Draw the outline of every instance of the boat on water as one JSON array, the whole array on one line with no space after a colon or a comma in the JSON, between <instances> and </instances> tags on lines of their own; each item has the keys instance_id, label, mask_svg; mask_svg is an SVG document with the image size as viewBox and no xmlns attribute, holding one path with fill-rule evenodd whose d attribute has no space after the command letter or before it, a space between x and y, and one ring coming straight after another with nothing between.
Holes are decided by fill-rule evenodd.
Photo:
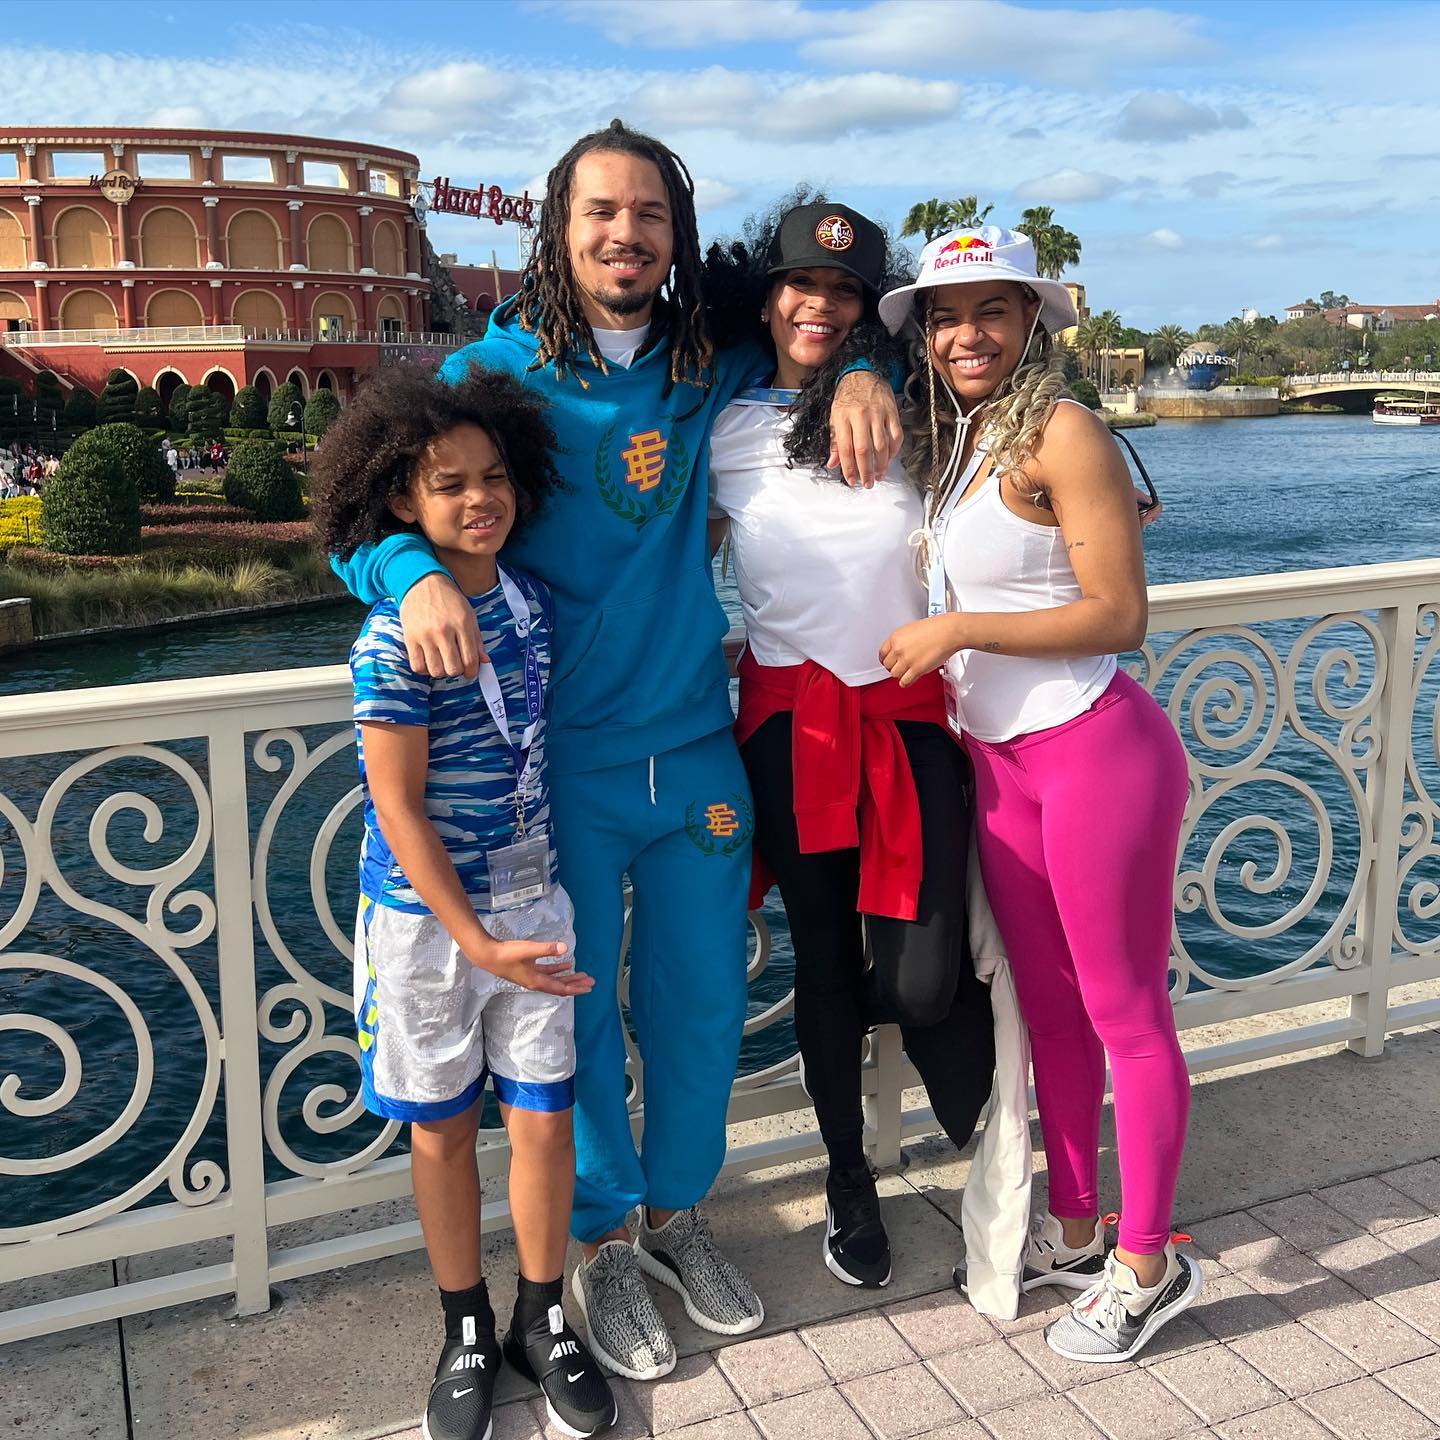
<instances>
[{"instance_id":1,"label":"boat on water","mask_svg":"<svg viewBox=\"0 0 1440 1440\"><path fill-rule=\"evenodd\" d=\"M1440 427L1440 398L1431 398L1427 393L1423 398L1395 395L1377 397L1372 412L1372 420L1377 424L1413 426L1418 425Z\"/></svg>"}]
</instances>

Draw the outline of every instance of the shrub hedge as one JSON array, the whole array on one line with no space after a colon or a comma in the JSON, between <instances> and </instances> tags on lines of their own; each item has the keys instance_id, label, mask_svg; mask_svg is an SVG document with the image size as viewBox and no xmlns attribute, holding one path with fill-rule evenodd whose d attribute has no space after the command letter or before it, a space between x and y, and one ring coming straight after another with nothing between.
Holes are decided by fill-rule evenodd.
<instances>
[{"instance_id":1,"label":"shrub hedge","mask_svg":"<svg viewBox=\"0 0 1440 1440\"><path fill-rule=\"evenodd\" d=\"M164 413L158 391L150 386L139 387L136 397L134 420L143 430L164 432Z\"/></svg>"},{"instance_id":2,"label":"shrub hedge","mask_svg":"<svg viewBox=\"0 0 1440 1440\"><path fill-rule=\"evenodd\" d=\"M132 553L140 549L140 507L135 481L127 471L119 446L103 439L98 443L77 442L68 449L56 474L45 485L41 499L41 537L44 545L59 554L84 555L111 555Z\"/></svg>"},{"instance_id":3,"label":"shrub hedge","mask_svg":"<svg viewBox=\"0 0 1440 1440\"><path fill-rule=\"evenodd\" d=\"M175 477L166 462L159 446L138 427L129 423L120 422L96 427L77 438L66 453L85 452L94 449L112 450L118 455L129 480L134 486L138 499L143 502L166 502L174 495Z\"/></svg>"},{"instance_id":4,"label":"shrub hedge","mask_svg":"<svg viewBox=\"0 0 1440 1440\"><path fill-rule=\"evenodd\" d=\"M299 388L291 382L285 382L275 389L267 411L267 421L269 428L276 431L285 430L291 427L290 416L298 406L302 414L304 402Z\"/></svg>"},{"instance_id":5,"label":"shrub hedge","mask_svg":"<svg viewBox=\"0 0 1440 1440\"><path fill-rule=\"evenodd\" d=\"M303 421L305 430L317 436L323 435L339 416L341 407L338 397L329 389L319 388L312 392L304 408Z\"/></svg>"},{"instance_id":6,"label":"shrub hedge","mask_svg":"<svg viewBox=\"0 0 1440 1440\"><path fill-rule=\"evenodd\" d=\"M76 384L65 402L62 414L64 423L75 428L86 428L94 426L97 422L97 404L95 395L84 387Z\"/></svg>"},{"instance_id":7,"label":"shrub hedge","mask_svg":"<svg viewBox=\"0 0 1440 1440\"><path fill-rule=\"evenodd\" d=\"M266 403L255 386L247 385L238 390L230 410L229 419L229 427L242 430L263 430L266 426Z\"/></svg>"},{"instance_id":8,"label":"shrub hedge","mask_svg":"<svg viewBox=\"0 0 1440 1440\"><path fill-rule=\"evenodd\" d=\"M188 419L188 405L191 388L188 384L181 382L172 392L167 412L168 429L173 432L183 433L187 429Z\"/></svg>"},{"instance_id":9,"label":"shrub hedge","mask_svg":"<svg viewBox=\"0 0 1440 1440\"><path fill-rule=\"evenodd\" d=\"M109 372L96 407L96 418L100 424L121 422L134 423L139 386L138 381L124 369L116 368Z\"/></svg>"},{"instance_id":10,"label":"shrub hedge","mask_svg":"<svg viewBox=\"0 0 1440 1440\"><path fill-rule=\"evenodd\" d=\"M305 510L299 483L294 471L272 441L251 439L238 442L233 449L225 476L225 498L229 504L246 507L261 521L296 521L304 518Z\"/></svg>"}]
</instances>

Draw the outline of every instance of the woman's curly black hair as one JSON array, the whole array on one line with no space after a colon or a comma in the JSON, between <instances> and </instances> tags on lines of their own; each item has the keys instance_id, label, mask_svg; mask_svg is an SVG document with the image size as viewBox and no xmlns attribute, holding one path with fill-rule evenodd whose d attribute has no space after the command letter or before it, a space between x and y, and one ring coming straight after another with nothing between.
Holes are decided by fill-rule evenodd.
<instances>
[{"instance_id":1,"label":"woman's curly black hair","mask_svg":"<svg viewBox=\"0 0 1440 1440\"><path fill-rule=\"evenodd\" d=\"M473 423L486 431L506 464L515 493L515 533L563 483L553 459L557 439L547 417L548 401L509 374L473 365L463 380L451 385L421 365L384 369L369 379L328 430L315 457L311 473L312 520L325 551L346 560L363 544L376 542L388 533L412 528L393 515L386 501L409 488L428 444L460 424Z\"/></svg>"},{"instance_id":2,"label":"woman's curly black hair","mask_svg":"<svg viewBox=\"0 0 1440 1440\"><path fill-rule=\"evenodd\" d=\"M768 325L759 318L781 276L769 276L766 266L772 242L786 213L801 205L825 202L831 198L816 188L803 183L742 223L740 235L713 242L700 270L708 330L717 349L747 341L758 342L773 354L773 341ZM858 359L865 358L881 373L906 372L908 356L904 342L891 336L878 319L878 295L864 288L864 314L842 344L805 384L791 409L792 423L785 444L791 466L824 467L830 451L829 413L835 387L844 371ZM914 258L889 234L881 293L914 279Z\"/></svg>"}]
</instances>

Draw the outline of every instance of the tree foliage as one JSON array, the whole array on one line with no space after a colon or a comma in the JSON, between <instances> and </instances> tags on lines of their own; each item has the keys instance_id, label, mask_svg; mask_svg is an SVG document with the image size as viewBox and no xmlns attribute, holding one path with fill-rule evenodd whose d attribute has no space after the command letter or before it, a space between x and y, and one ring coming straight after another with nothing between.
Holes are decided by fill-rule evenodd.
<instances>
[{"instance_id":1,"label":"tree foliage","mask_svg":"<svg viewBox=\"0 0 1440 1440\"><path fill-rule=\"evenodd\" d=\"M0 444L10 444L28 433L33 412L33 402L19 381L6 376L0 376Z\"/></svg>"},{"instance_id":2,"label":"tree foliage","mask_svg":"<svg viewBox=\"0 0 1440 1440\"><path fill-rule=\"evenodd\" d=\"M97 405L95 395L83 386L76 384L64 404L62 419L65 425L78 429L93 427L97 421Z\"/></svg>"},{"instance_id":3,"label":"tree foliage","mask_svg":"<svg viewBox=\"0 0 1440 1440\"><path fill-rule=\"evenodd\" d=\"M44 546L60 554L128 554L140 549L140 501L134 480L127 471L122 451L108 431L127 427L100 427L79 439L67 451L56 474L46 484L42 492L41 535Z\"/></svg>"},{"instance_id":4,"label":"tree foliage","mask_svg":"<svg viewBox=\"0 0 1440 1440\"><path fill-rule=\"evenodd\" d=\"M238 390L230 410L229 425L236 429L259 430L267 428L266 403L256 387L248 385Z\"/></svg>"},{"instance_id":5,"label":"tree foliage","mask_svg":"<svg viewBox=\"0 0 1440 1440\"><path fill-rule=\"evenodd\" d=\"M221 394L203 387L194 387L188 397L186 414L189 433L192 437L209 441L217 440L222 437L226 413L225 399Z\"/></svg>"},{"instance_id":6,"label":"tree foliage","mask_svg":"<svg viewBox=\"0 0 1440 1440\"><path fill-rule=\"evenodd\" d=\"M270 429L277 431L298 428L298 424L292 424L290 420L291 413L295 413L297 421L303 412L304 401L298 386L287 381L276 388L267 409L267 422Z\"/></svg>"},{"instance_id":7,"label":"tree foliage","mask_svg":"<svg viewBox=\"0 0 1440 1440\"><path fill-rule=\"evenodd\" d=\"M188 424L188 405L192 387L183 382L176 386L170 397L167 414L169 431L180 435L186 432Z\"/></svg>"},{"instance_id":8,"label":"tree foliage","mask_svg":"<svg viewBox=\"0 0 1440 1440\"><path fill-rule=\"evenodd\" d=\"M77 439L66 454L73 453L77 447L84 453L91 449L104 450L118 456L129 481L134 487L141 503L165 503L174 498L175 477L165 460L161 448L135 424L128 422L115 422L97 426Z\"/></svg>"},{"instance_id":9,"label":"tree foliage","mask_svg":"<svg viewBox=\"0 0 1440 1440\"><path fill-rule=\"evenodd\" d=\"M236 443L226 469L224 491L227 502L251 510L261 521L289 521L303 518L306 512L295 470L284 458L274 441L250 438Z\"/></svg>"},{"instance_id":10,"label":"tree foliage","mask_svg":"<svg viewBox=\"0 0 1440 1440\"><path fill-rule=\"evenodd\" d=\"M908 213L900 231L901 238L923 233L927 242L950 230L976 228L984 223L993 209L992 205L979 206L977 195L971 195L952 200L934 198L915 204Z\"/></svg>"},{"instance_id":11,"label":"tree foliage","mask_svg":"<svg viewBox=\"0 0 1440 1440\"><path fill-rule=\"evenodd\" d=\"M305 431L318 437L322 436L339 415L341 407L338 398L332 390L318 387L311 395L305 405L303 415L303 422Z\"/></svg>"},{"instance_id":12,"label":"tree foliage","mask_svg":"<svg viewBox=\"0 0 1440 1440\"><path fill-rule=\"evenodd\" d=\"M135 423L146 429L163 428L162 404L157 390L150 386L142 386L136 394L134 418Z\"/></svg>"},{"instance_id":13,"label":"tree foliage","mask_svg":"<svg viewBox=\"0 0 1440 1440\"><path fill-rule=\"evenodd\" d=\"M1079 264L1081 253L1081 242L1075 234L1054 221L1054 207L1036 206L1025 210L1015 228L1029 236L1035 248L1037 273L1045 278L1058 279L1065 267Z\"/></svg>"},{"instance_id":14,"label":"tree foliage","mask_svg":"<svg viewBox=\"0 0 1440 1440\"><path fill-rule=\"evenodd\" d=\"M1145 341L1145 350L1148 359L1161 366L1173 366L1181 353L1189 346L1193 337L1182 327L1176 324L1168 324L1160 327Z\"/></svg>"},{"instance_id":15,"label":"tree foliage","mask_svg":"<svg viewBox=\"0 0 1440 1440\"><path fill-rule=\"evenodd\" d=\"M96 407L96 419L99 424L134 423L139 386L135 377L125 370L117 368L109 372Z\"/></svg>"},{"instance_id":16,"label":"tree foliage","mask_svg":"<svg viewBox=\"0 0 1440 1440\"><path fill-rule=\"evenodd\" d=\"M43 370L37 373L35 384L35 426L37 431L47 434L53 431L64 409L65 401L59 378L50 370Z\"/></svg>"}]
</instances>

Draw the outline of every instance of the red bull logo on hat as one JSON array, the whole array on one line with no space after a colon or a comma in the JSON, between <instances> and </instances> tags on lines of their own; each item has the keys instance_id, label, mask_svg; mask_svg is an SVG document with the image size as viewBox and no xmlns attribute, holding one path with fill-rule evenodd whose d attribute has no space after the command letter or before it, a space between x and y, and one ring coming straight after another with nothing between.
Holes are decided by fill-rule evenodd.
<instances>
[{"instance_id":1,"label":"red bull logo on hat","mask_svg":"<svg viewBox=\"0 0 1440 1440\"><path fill-rule=\"evenodd\" d=\"M960 264L992 261L993 255L990 243L976 235L961 235L942 246L932 262L932 268L938 270Z\"/></svg>"}]
</instances>

